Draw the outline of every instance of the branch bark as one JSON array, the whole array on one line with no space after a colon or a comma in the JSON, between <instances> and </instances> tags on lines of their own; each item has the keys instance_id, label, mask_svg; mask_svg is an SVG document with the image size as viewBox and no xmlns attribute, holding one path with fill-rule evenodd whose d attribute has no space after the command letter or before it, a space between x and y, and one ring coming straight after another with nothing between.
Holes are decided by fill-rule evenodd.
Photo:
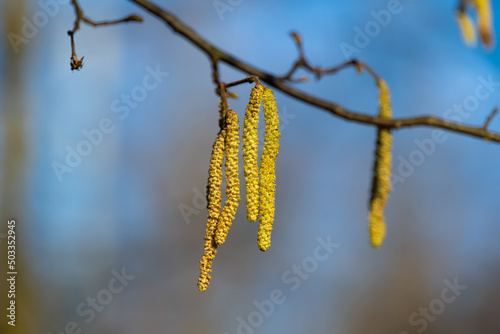
<instances>
[{"instance_id":1,"label":"branch bark","mask_svg":"<svg viewBox=\"0 0 500 334\"><path fill-rule=\"evenodd\" d=\"M464 125L448 121L438 117L425 115L409 118L402 118L386 119L348 110L335 103L322 99L290 86L286 82L285 78L277 76L259 69L227 53L213 45L204 39L196 32L171 13L151 2L147 0L129 0L149 12L163 21L173 30L185 38L207 55L215 67L220 61L250 75L255 75L262 81L284 93L296 99L317 107L345 120L362 124L393 129L398 129L419 126L432 127L463 134L494 142L500 143L500 133L488 131L483 125L476 126Z\"/></svg>"}]
</instances>

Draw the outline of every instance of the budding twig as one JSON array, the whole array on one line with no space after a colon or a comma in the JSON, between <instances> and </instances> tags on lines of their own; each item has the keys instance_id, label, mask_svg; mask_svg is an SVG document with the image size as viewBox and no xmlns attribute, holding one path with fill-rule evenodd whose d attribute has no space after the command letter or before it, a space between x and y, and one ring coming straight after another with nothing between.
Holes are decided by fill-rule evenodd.
<instances>
[{"instance_id":1,"label":"budding twig","mask_svg":"<svg viewBox=\"0 0 500 334\"><path fill-rule=\"evenodd\" d=\"M75 20L73 29L67 32L70 37L71 43L72 54L70 60L71 70L78 70L82 68L83 64L83 57L79 59L76 54L75 47L74 36L76 32L80 29L80 22L83 22L89 25L94 27L117 24L127 22L143 22L142 17L136 14L133 14L123 18L114 20L96 22L85 16L77 0L71 0L71 4L72 4L75 10Z\"/></svg>"}]
</instances>

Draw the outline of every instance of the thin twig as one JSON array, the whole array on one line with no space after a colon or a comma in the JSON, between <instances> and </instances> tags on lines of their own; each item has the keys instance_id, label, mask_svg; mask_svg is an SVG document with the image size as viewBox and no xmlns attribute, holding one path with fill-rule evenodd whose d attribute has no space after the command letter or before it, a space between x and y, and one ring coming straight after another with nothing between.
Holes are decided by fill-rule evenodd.
<instances>
[{"instance_id":1,"label":"thin twig","mask_svg":"<svg viewBox=\"0 0 500 334\"><path fill-rule=\"evenodd\" d=\"M239 85L245 83L249 83L254 82L258 84L261 84L259 78L256 76L252 75L248 77L240 80L225 84L226 89L227 88Z\"/></svg>"},{"instance_id":2,"label":"thin twig","mask_svg":"<svg viewBox=\"0 0 500 334\"><path fill-rule=\"evenodd\" d=\"M80 8L78 3L77 0L72 0L72 5L74 6L75 12L75 20L73 30L71 30L67 32L70 37L71 42L72 56L71 54L70 62L71 70L79 70L83 65L83 56L80 60L76 55L74 39L74 34L79 30L80 26L80 22L82 18L83 14L83 13Z\"/></svg>"},{"instance_id":3,"label":"thin twig","mask_svg":"<svg viewBox=\"0 0 500 334\"><path fill-rule=\"evenodd\" d=\"M341 70L350 66L354 66L358 72L361 72L363 68L374 78L377 83L380 78L371 67L364 63L356 59L349 60L344 63L340 65L329 68L324 69L320 67L315 67L311 66L305 55L303 48L301 36L297 32L293 32L290 34L298 49L299 57L292 66L290 70L283 76L278 77L278 80L293 82L303 82L307 80L307 77L300 77L297 79L292 78L296 71L301 67L306 69L315 74L317 80L321 79L322 76L328 74L334 74Z\"/></svg>"},{"instance_id":4,"label":"thin twig","mask_svg":"<svg viewBox=\"0 0 500 334\"><path fill-rule=\"evenodd\" d=\"M328 69L324 69L320 67L313 67L309 62L305 56L305 53L303 49L302 40L301 36L296 32L292 32L290 35L295 43L299 54L299 58L295 62L290 69L286 74L277 78L279 80L293 82L295 83L307 81L307 77L302 76L296 79L293 78L293 76L298 69L303 68L313 73L318 81L322 76L326 74L334 74L343 69L349 66L355 66L358 71L360 71L364 68L374 77L376 81L379 79L378 75L366 64L358 60L354 59L346 62L338 66L333 67Z\"/></svg>"},{"instance_id":5,"label":"thin twig","mask_svg":"<svg viewBox=\"0 0 500 334\"><path fill-rule=\"evenodd\" d=\"M498 107L495 107L486 120L484 126L483 124L483 129L486 130L487 130L487 128L493 119L496 115L498 111Z\"/></svg>"},{"instance_id":6,"label":"thin twig","mask_svg":"<svg viewBox=\"0 0 500 334\"><path fill-rule=\"evenodd\" d=\"M142 17L136 14L130 15L121 19L105 21L96 22L85 16L83 11L80 6L77 0L71 0L71 4L72 4L75 10L75 20L73 29L67 32L70 37L72 54L71 55L70 62L71 70L78 70L82 68L83 64L83 58L79 59L76 54L74 38L75 33L80 29L80 22L83 22L91 26L95 27L108 25L112 25L127 22L143 22Z\"/></svg>"}]
</instances>

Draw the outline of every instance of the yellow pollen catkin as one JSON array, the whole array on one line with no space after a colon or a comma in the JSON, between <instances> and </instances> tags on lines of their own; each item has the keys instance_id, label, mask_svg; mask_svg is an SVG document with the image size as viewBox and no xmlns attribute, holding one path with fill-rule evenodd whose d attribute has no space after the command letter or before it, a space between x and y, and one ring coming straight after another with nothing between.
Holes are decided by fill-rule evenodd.
<instances>
[{"instance_id":1,"label":"yellow pollen catkin","mask_svg":"<svg viewBox=\"0 0 500 334\"><path fill-rule=\"evenodd\" d=\"M271 246L271 232L273 228L275 209L275 190L276 174L275 165L280 146L279 142L281 134L279 128L279 119L278 112L274 96L272 90L266 87L263 93L263 106L265 122L265 133L263 153L261 160L260 171L261 184L260 189L260 221L258 233L258 246L261 251L265 251Z\"/></svg>"},{"instance_id":2,"label":"yellow pollen catkin","mask_svg":"<svg viewBox=\"0 0 500 334\"><path fill-rule=\"evenodd\" d=\"M491 8L491 4L490 0L473 0L472 3L476 6L478 21L478 28L479 34L483 43L487 46L491 46L493 42L492 12Z\"/></svg>"},{"instance_id":3,"label":"yellow pollen catkin","mask_svg":"<svg viewBox=\"0 0 500 334\"><path fill-rule=\"evenodd\" d=\"M486 46L491 47L494 43L493 10L492 12L491 0L463 0L460 5L457 12L457 20L462 32L463 37L467 44L471 46L475 44L476 34L476 28L479 33L482 43ZM475 10L477 15L477 24L475 28L471 18L467 13L467 6Z\"/></svg>"},{"instance_id":4,"label":"yellow pollen catkin","mask_svg":"<svg viewBox=\"0 0 500 334\"><path fill-rule=\"evenodd\" d=\"M223 119L225 115L225 109L221 101L219 112L221 117L219 122L221 127L220 131L213 146L209 170L209 175L207 187L207 202L208 216L205 236L204 251L200 264L200 275L198 279L198 287L200 291L206 291L211 277L210 274L213 260L217 251L214 237L221 210L221 195L222 173L222 169L225 147L226 130L223 127Z\"/></svg>"},{"instance_id":5,"label":"yellow pollen catkin","mask_svg":"<svg viewBox=\"0 0 500 334\"><path fill-rule=\"evenodd\" d=\"M233 110L229 109L227 112L226 123L226 155L225 168L227 185L226 192L226 200L220 216L215 235L215 241L217 245L221 245L224 243L235 216L240 200L240 190L238 162L239 138L238 114Z\"/></svg>"},{"instance_id":6,"label":"yellow pollen catkin","mask_svg":"<svg viewBox=\"0 0 500 334\"><path fill-rule=\"evenodd\" d=\"M392 145L392 139L389 128L379 128L377 134L377 145L375 153L375 161L373 169L373 175L370 204L369 223L369 229L371 242L372 246L377 248L381 246L385 237L386 229L384 214L384 209L388 199L391 188L390 180L392 159L391 155ZM379 117L384 118L392 118L392 113L389 88L384 80L379 79L378 84L380 92L379 97L380 108Z\"/></svg>"},{"instance_id":7,"label":"yellow pollen catkin","mask_svg":"<svg viewBox=\"0 0 500 334\"><path fill-rule=\"evenodd\" d=\"M248 105L247 105L245 114L243 132L243 148L244 172L246 187L246 200L247 218L250 222L254 222L258 219L259 209L259 172L257 158L258 160L258 146L259 142L258 135L258 131L259 115L264 88L261 84L257 84L252 88Z\"/></svg>"},{"instance_id":8,"label":"yellow pollen catkin","mask_svg":"<svg viewBox=\"0 0 500 334\"><path fill-rule=\"evenodd\" d=\"M462 11L458 11L457 14L457 20L461 30L463 39L464 39L467 45L471 46L475 44L476 40L476 35L472 20L471 19L469 15Z\"/></svg>"}]
</instances>

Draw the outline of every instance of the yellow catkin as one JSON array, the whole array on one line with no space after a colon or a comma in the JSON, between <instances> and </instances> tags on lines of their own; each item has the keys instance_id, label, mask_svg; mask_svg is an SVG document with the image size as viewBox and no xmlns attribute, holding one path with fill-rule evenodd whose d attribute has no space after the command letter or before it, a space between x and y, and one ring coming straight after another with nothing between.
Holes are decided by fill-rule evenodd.
<instances>
[{"instance_id":1,"label":"yellow catkin","mask_svg":"<svg viewBox=\"0 0 500 334\"><path fill-rule=\"evenodd\" d=\"M206 291L211 277L210 274L213 260L217 251L214 236L221 210L221 195L222 173L223 158L224 158L226 131L223 126L223 121L225 114L225 107L224 109L221 102L219 111L220 113L220 121L221 130L218 135L214 144L211 157L209 171L209 176L207 186L207 202L208 216L205 236L204 251L200 264L200 275L198 279L198 287L200 291Z\"/></svg>"},{"instance_id":2,"label":"yellow catkin","mask_svg":"<svg viewBox=\"0 0 500 334\"><path fill-rule=\"evenodd\" d=\"M392 159L392 139L389 128L379 128L377 135L377 145L375 155L375 161L373 169L372 189L370 202L369 225L370 238L372 246L377 248L381 246L385 237L386 229L384 214L384 209L388 199L391 188L390 180ZM380 108L379 117L384 118L392 118L392 113L389 88L384 80L379 79L378 84L380 92L379 97Z\"/></svg>"},{"instance_id":3,"label":"yellow catkin","mask_svg":"<svg viewBox=\"0 0 500 334\"><path fill-rule=\"evenodd\" d=\"M221 245L224 243L228 233L236 214L240 199L240 190L238 161L239 139L239 130L237 113L233 110L229 109L227 112L226 122L226 154L225 169L227 185L226 192L226 200L220 216L215 235L215 241L217 245Z\"/></svg>"},{"instance_id":4,"label":"yellow catkin","mask_svg":"<svg viewBox=\"0 0 500 334\"><path fill-rule=\"evenodd\" d=\"M275 165L280 146L279 142L280 138L279 121L278 111L272 89L265 88L263 95L263 106L265 122L265 133L263 153L261 160L260 171L261 184L260 189L260 221L258 233L258 246L261 251L265 251L271 246L271 232L273 228L275 209L275 190L276 174Z\"/></svg>"},{"instance_id":5,"label":"yellow catkin","mask_svg":"<svg viewBox=\"0 0 500 334\"><path fill-rule=\"evenodd\" d=\"M491 46L493 42L492 12L491 7L491 0L472 0L472 3L476 6L478 21L478 28L479 34L483 43L487 46Z\"/></svg>"},{"instance_id":6,"label":"yellow catkin","mask_svg":"<svg viewBox=\"0 0 500 334\"><path fill-rule=\"evenodd\" d=\"M258 219L259 209L259 172L257 158L258 160L258 146L259 142L258 135L258 131L259 115L264 87L260 84L256 84L251 91L249 102L246 108L243 130L243 147L244 173L246 185L246 200L247 218L250 222L254 222Z\"/></svg>"},{"instance_id":7,"label":"yellow catkin","mask_svg":"<svg viewBox=\"0 0 500 334\"><path fill-rule=\"evenodd\" d=\"M468 14L461 10L460 9L457 13L457 20L462 33L462 36L467 45L471 46L475 44L476 40L476 35L472 20Z\"/></svg>"}]
</instances>

